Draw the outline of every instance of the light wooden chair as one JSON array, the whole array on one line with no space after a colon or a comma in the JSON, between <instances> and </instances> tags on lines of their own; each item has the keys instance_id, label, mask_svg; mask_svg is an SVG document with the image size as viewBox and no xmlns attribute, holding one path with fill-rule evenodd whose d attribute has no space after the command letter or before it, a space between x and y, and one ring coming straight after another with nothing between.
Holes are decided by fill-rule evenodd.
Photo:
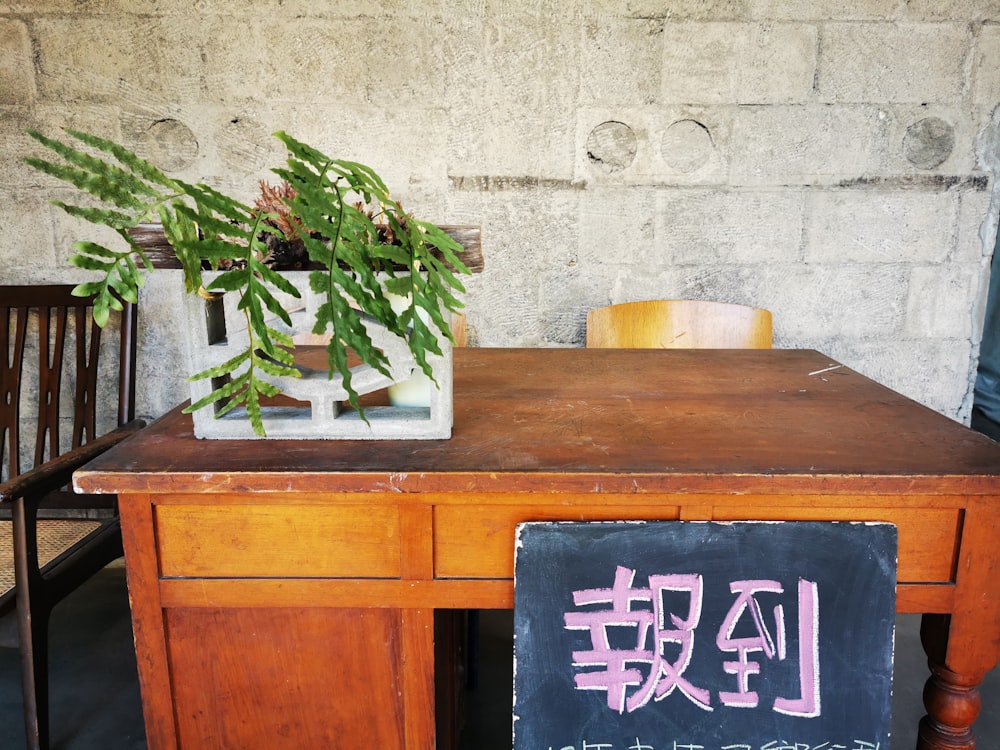
<instances>
[{"instance_id":1,"label":"light wooden chair","mask_svg":"<svg viewBox=\"0 0 1000 750\"><path fill-rule=\"evenodd\" d=\"M591 348L717 348L756 349L772 347L772 316L769 311L742 305L711 301L685 300L653 300L612 305L591 310L587 317L586 347Z\"/></svg>"},{"instance_id":2,"label":"light wooden chair","mask_svg":"<svg viewBox=\"0 0 1000 750\"><path fill-rule=\"evenodd\" d=\"M455 341L454 346L459 347L463 347L467 346L467 319L464 313L453 313L451 319L451 328Z\"/></svg>"},{"instance_id":3,"label":"light wooden chair","mask_svg":"<svg viewBox=\"0 0 1000 750\"><path fill-rule=\"evenodd\" d=\"M134 418L136 346L136 306L128 303L118 318L116 352L101 358L101 330L92 323L93 299L72 296L72 285L0 286L0 460L0 506L0 583L0 614L16 606L27 746L36 750L48 749L48 622L53 606L105 565L123 554L115 495L77 495L68 487L73 472L144 425ZM105 390L115 390L116 398L101 398ZM60 425L72 432L60 440ZM108 424L120 426L97 436Z\"/></svg>"}]
</instances>

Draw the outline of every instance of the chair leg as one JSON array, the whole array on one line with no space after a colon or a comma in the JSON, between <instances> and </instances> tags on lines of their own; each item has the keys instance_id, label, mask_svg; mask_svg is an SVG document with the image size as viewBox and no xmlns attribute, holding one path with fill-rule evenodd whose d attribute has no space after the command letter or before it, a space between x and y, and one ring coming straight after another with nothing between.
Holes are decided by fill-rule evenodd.
<instances>
[{"instance_id":1,"label":"chair leg","mask_svg":"<svg viewBox=\"0 0 1000 750\"><path fill-rule=\"evenodd\" d=\"M36 522L34 508L27 508L23 498L18 498L13 503L12 516L16 599L26 742L29 750L48 750L48 628L50 608L38 586L41 582L37 561Z\"/></svg>"}]
</instances>

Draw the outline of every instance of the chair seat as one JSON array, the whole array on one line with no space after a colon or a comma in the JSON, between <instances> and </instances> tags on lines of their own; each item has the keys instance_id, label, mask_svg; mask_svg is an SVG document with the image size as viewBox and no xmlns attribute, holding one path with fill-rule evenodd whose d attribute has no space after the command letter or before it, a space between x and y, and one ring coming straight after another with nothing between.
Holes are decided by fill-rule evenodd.
<instances>
[{"instance_id":1,"label":"chair seat","mask_svg":"<svg viewBox=\"0 0 1000 750\"><path fill-rule=\"evenodd\" d=\"M50 520L39 519L37 523L38 567L43 568L103 525L99 520L74 520L70 519ZM0 603L8 598L14 587L14 561L12 521L0 521Z\"/></svg>"}]
</instances>

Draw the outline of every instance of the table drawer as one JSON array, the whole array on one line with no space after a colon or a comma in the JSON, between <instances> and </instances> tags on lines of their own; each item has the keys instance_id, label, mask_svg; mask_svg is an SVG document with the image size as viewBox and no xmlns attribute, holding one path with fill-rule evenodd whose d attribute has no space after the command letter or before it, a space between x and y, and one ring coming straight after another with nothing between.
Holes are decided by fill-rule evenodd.
<instances>
[{"instance_id":1,"label":"table drawer","mask_svg":"<svg viewBox=\"0 0 1000 750\"><path fill-rule=\"evenodd\" d=\"M676 506L634 507L626 510L614 504L607 507L539 506L534 507L494 505L477 507L444 505L435 508L435 576L439 578L512 578L514 567L514 535L517 524L528 521L587 521L618 520L622 518L652 520L678 520L680 509Z\"/></svg>"},{"instance_id":2,"label":"table drawer","mask_svg":"<svg viewBox=\"0 0 1000 750\"><path fill-rule=\"evenodd\" d=\"M884 509L817 507L813 508L779 509L755 508L752 514L753 520L851 521L860 522L884 522L896 524L898 531L898 559L897 580L901 583L949 583L955 580L958 547L960 542L963 519L962 511L957 508L888 508ZM717 509L713 520L744 520L749 514L729 509Z\"/></svg>"},{"instance_id":3,"label":"table drawer","mask_svg":"<svg viewBox=\"0 0 1000 750\"><path fill-rule=\"evenodd\" d=\"M401 576L399 511L392 506L348 505L329 506L312 504L267 506L253 505L160 505L155 508L156 537L161 575L169 577L347 577L391 578Z\"/></svg>"},{"instance_id":4,"label":"table drawer","mask_svg":"<svg viewBox=\"0 0 1000 750\"><path fill-rule=\"evenodd\" d=\"M441 578L512 578L514 565L514 532L517 524L525 521L626 520L676 520L681 516L678 506L581 508L577 507L449 506L435 508L435 576ZM714 521L765 520L836 521L879 521L897 524L899 534L899 558L898 581L912 583L945 583L954 581L958 543L961 534L962 510L955 508L906 508L864 509L841 507L769 507L762 502L749 511L723 506L706 510Z\"/></svg>"}]
</instances>

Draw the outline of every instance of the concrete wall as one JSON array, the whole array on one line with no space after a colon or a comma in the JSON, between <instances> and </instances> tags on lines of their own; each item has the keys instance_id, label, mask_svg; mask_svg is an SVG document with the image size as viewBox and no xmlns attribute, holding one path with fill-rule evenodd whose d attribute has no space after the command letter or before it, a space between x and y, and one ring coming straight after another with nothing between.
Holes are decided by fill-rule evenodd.
<instances>
[{"instance_id":1,"label":"concrete wall","mask_svg":"<svg viewBox=\"0 0 1000 750\"><path fill-rule=\"evenodd\" d=\"M362 3L334 0L0 0L0 280L7 282L76 278L64 258L70 242L95 233L46 205L62 189L18 163L21 155L38 150L21 131L30 125L52 134L67 125L114 137L183 178L208 181L248 197L282 154L268 134L282 128L336 156L369 163L384 175L407 207L439 223L482 225L486 271L470 281L467 302L472 341L485 346L577 346L583 343L586 311L597 305L654 297L715 298L771 308L780 347L815 347L953 418L968 419L988 266L1000 203L994 187L1000 144L1000 3L989 0L377 0ZM152 417L184 398L177 274L163 271L152 276L144 297L141 412Z\"/></svg>"}]
</instances>

